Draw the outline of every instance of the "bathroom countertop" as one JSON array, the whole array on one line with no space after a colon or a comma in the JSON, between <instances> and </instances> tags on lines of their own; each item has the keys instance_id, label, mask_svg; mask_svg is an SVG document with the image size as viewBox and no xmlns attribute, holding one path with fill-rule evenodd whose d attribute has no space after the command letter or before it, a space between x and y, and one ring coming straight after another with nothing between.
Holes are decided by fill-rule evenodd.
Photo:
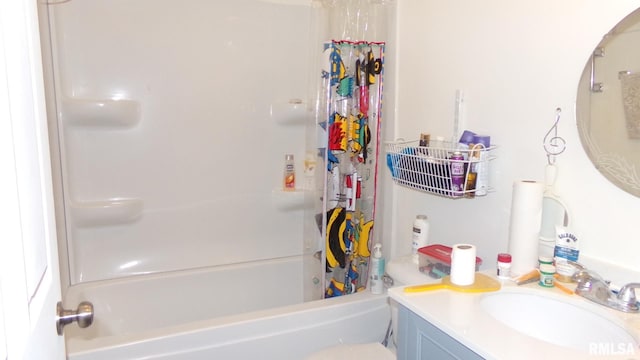
<instances>
[{"instance_id":1,"label":"bathroom countertop","mask_svg":"<svg viewBox=\"0 0 640 360\"><path fill-rule=\"evenodd\" d=\"M435 290L416 293L404 293L404 286L389 288L389 296L396 301L443 331L479 355L487 359L570 359L587 358L640 359L640 348L634 348L631 354L627 347L621 351L616 347L606 348L608 354L595 354L600 356L590 356L588 350L582 351L564 347L540 340L517 331L496 319L482 309L481 301L484 297L497 292L477 293L466 293L447 290ZM623 326L638 342L640 339L640 314L629 314L606 308L574 294L570 295L557 288L546 288L534 283L518 286L510 280L503 280L500 292L509 292L530 293L569 302L577 306L581 306L612 320L617 324ZM535 308L523 308L522 311L540 311ZM494 276L492 272L482 271L485 275ZM428 280L424 283L434 282ZM555 325L550 323L550 328Z\"/></svg>"}]
</instances>

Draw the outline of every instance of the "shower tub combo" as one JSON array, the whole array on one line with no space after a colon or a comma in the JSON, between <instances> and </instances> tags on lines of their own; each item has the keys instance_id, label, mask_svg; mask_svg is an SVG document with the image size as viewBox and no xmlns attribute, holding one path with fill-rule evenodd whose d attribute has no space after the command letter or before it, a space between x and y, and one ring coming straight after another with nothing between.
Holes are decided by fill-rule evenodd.
<instances>
[{"instance_id":1,"label":"shower tub combo","mask_svg":"<svg viewBox=\"0 0 640 360\"><path fill-rule=\"evenodd\" d=\"M302 359L311 353L330 346L384 341L390 321L390 308L387 295L373 295L367 291L343 297L305 302L300 301L301 279L292 279L289 275L301 274L301 256L251 263L140 276L127 279L109 280L71 286L65 301L72 305L86 299L94 304L95 320L89 328L81 329L74 324L66 327L68 360L169 359Z\"/></svg>"},{"instance_id":2,"label":"shower tub combo","mask_svg":"<svg viewBox=\"0 0 640 360\"><path fill-rule=\"evenodd\" d=\"M55 186L59 249L64 252L61 262L65 308L74 309L82 300L94 303L94 324L81 330L75 323L64 328L70 360L165 359L296 359L333 345L384 341L391 313L387 296L362 293L321 301L324 263L313 256L322 240L315 221L316 210L304 191L282 192L282 167L285 154L294 154L300 174L307 154L306 133L308 84L300 79L316 71L307 53L321 41L310 43L309 14L312 2L305 0L269 1L75 0L39 2L50 136Z\"/></svg>"}]
</instances>

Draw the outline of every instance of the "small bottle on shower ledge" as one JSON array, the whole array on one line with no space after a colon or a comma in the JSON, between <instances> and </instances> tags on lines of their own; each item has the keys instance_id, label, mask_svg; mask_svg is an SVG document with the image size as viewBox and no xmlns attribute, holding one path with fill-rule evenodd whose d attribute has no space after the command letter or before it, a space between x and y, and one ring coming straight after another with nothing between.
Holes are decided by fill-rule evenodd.
<instances>
[{"instance_id":1,"label":"small bottle on shower ledge","mask_svg":"<svg viewBox=\"0 0 640 360\"><path fill-rule=\"evenodd\" d=\"M285 162L283 178L283 191L295 191L295 169L294 158L293 154L285 154Z\"/></svg>"}]
</instances>

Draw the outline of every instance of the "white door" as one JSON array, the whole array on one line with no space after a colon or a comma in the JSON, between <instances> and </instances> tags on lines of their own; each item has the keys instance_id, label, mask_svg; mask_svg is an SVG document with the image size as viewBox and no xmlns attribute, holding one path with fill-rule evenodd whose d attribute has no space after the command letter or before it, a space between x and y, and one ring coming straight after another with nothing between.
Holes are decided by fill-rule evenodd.
<instances>
[{"instance_id":1,"label":"white door","mask_svg":"<svg viewBox=\"0 0 640 360\"><path fill-rule=\"evenodd\" d=\"M12 0L1 0L0 5L0 352L0 359L36 359L41 360L64 359L64 338L56 334L55 315L56 304L61 298L48 140L36 5L36 1Z\"/></svg>"}]
</instances>

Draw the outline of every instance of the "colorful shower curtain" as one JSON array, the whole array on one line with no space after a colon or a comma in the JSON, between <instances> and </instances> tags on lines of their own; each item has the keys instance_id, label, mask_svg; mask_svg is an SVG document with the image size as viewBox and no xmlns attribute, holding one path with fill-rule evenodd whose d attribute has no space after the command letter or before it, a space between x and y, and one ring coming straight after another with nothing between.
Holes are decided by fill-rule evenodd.
<instances>
[{"instance_id":1,"label":"colorful shower curtain","mask_svg":"<svg viewBox=\"0 0 640 360\"><path fill-rule=\"evenodd\" d=\"M334 41L325 44L324 55L326 66L322 71L326 117L320 124L326 136L324 152L327 172L324 197L323 232L325 243L326 270L325 275L325 297L332 297L361 291L367 284L370 255L373 244L372 234L375 209L375 197L383 85L384 43L341 41Z\"/></svg>"}]
</instances>

